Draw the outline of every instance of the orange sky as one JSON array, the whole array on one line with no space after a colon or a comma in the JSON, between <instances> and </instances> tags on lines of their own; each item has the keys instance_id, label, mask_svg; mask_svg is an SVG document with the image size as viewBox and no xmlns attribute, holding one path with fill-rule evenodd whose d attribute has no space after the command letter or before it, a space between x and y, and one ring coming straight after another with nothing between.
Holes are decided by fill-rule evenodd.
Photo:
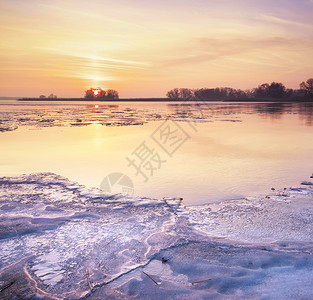
<instances>
[{"instance_id":1,"label":"orange sky","mask_svg":"<svg viewBox=\"0 0 313 300\"><path fill-rule=\"evenodd\" d=\"M61 97L81 97L86 89L97 86L119 90L120 97L163 97L169 89L176 87L187 87L191 88L204 87L229 86L242 89L251 88L265 82L279 81L291 88L297 88L300 82L313 76L313 0L280 0L274 1L234 0L166 0L147 1L141 0L126 1L118 0L114 1L98 0L83 1L77 0L60 1L42 0L0 0L0 96L36 96L53 93Z\"/></svg>"}]
</instances>

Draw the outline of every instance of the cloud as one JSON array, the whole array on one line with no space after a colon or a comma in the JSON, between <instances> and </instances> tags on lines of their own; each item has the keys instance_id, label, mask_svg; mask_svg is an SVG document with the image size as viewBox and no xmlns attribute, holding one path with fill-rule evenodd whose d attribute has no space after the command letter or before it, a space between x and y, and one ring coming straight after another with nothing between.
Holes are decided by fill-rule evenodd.
<instances>
[{"instance_id":1,"label":"cloud","mask_svg":"<svg viewBox=\"0 0 313 300\"><path fill-rule=\"evenodd\" d=\"M259 51L263 51L267 49L296 47L305 43L313 47L313 42L303 41L297 41L290 39L279 37L275 37L259 39L245 38L241 37L237 38L208 38L204 37L190 42L191 47L187 47L182 51L189 54L177 56L179 57L173 57L163 60L162 64L165 66L174 66L186 64L204 63L226 57L241 56L248 53L255 53ZM177 50L178 52L182 50Z\"/></svg>"},{"instance_id":2,"label":"cloud","mask_svg":"<svg viewBox=\"0 0 313 300\"><path fill-rule=\"evenodd\" d=\"M262 20L263 20L274 23L287 25L298 26L304 27L313 28L313 26L312 24L304 23L283 18L271 15L262 14L258 17ZM311 0L312 2L313 4L313 0Z\"/></svg>"},{"instance_id":3,"label":"cloud","mask_svg":"<svg viewBox=\"0 0 313 300\"><path fill-rule=\"evenodd\" d=\"M147 62L139 61L118 59L109 57L104 57L97 55L78 53L80 52L70 50L66 50L55 48L42 48L41 50L45 51L48 54L50 54L58 59L62 60L63 59L67 61L71 61L74 65L102 69L108 68L115 69L143 69L149 65Z\"/></svg>"}]
</instances>

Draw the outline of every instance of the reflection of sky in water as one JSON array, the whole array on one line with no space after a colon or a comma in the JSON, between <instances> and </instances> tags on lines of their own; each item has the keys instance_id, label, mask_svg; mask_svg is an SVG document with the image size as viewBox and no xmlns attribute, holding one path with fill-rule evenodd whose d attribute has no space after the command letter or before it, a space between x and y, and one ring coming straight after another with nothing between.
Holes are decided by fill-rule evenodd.
<instances>
[{"instance_id":1,"label":"reflection of sky in water","mask_svg":"<svg viewBox=\"0 0 313 300\"><path fill-rule=\"evenodd\" d=\"M272 187L283 188L298 184L313 172L313 158L312 117L313 107L311 103L297 104L284 104L228 103L209 105L187 105L183 103L168 104L156 103L121 103L110 105L100 104L100 108L94 108L95 104L71 103L66 105L58 103L52 105L35 103L27 104L8 101L0 106L0 127L4 131L9 128L14 131L1 133L1 175L7 175L36 172L49 171L62 175L85 185L99 187L104 177L113 172L123 172L133 181L136 195L161 198L169 196L183 197L187 204L196 204L244 196L267 191ZM162 128L166 119L170 122L175 121L188 137L176 150L172 153L164 150L161 143L151 136L158 128ZM155 170L151 171L148 165L140 169L148 176L147 183L141 173L127 161L127 157L131 159L140 159L134 152L143 142L153 153ZM162 163L158 165L157 155Z\"/></svg>"}]
</instances>

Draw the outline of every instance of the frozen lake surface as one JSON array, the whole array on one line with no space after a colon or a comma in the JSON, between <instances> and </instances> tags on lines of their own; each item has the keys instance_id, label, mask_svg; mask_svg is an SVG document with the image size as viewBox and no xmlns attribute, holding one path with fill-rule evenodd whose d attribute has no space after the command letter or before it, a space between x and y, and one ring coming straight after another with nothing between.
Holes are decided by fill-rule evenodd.
<instances>
[{"instance_id":1,"label":"frozen lake surface","mask_svg":"<svg viewBox=\"0 0 313 300\"><path fill-rule=\"evenodd\" d=\"M312 299L313 265L313 178L311 178L313 161L312 104L242 103L179 104L163 103L119 103L107 105L96 103L85 104L79 103L22 103L14 101L1 101L0 106L0 299L9 299L16 296L20 299L262 299Z\"/></svg>"},{"instance_id":2,"label":"frozen lake surface","mask_svg":"<svg viewBox=\"0 0 313 300\"><path fill-rule=\"evenodd\" d=\"M20 299L116 299L312 299L313 237L313 183L298 188L276 191L261 197L251 197L235 201L227 201L200 206L185 207L180 199L170 198L160 201L147 198L135 198L104 194L101 190L88 188L51 173L40 173L32 175L0 178L0 209L1 213L0 258L0 278L1 296L8 300L12 295L19 295Z\"/></svg>"},{"instance_id":3,"label":"frozen lake surface","mask_svg":"<svg viewBox=\"0 0 313 300\"><path fill-rule=\"evenodd\" d=\"M182 197L187 205L210 203L228 199L239 199L248 195L253 196L275 188L295 186L312 171L313 159L313 103L190 103L81 103L0 101L0 176L27 174L35 172L53 172L90 187L104 187L105 191L122 192L123 185L106 184L107 176L113 173L125 174L129 181L130 195L162 199L166 197Z\"/></svg>"}]
</instances>

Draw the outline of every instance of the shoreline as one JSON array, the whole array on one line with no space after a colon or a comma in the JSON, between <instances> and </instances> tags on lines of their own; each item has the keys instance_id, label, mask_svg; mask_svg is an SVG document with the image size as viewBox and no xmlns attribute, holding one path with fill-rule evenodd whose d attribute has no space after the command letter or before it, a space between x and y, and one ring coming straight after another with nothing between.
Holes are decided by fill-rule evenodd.
<instances>
[{"instance_id":1,"label":"shoreline","mask_svg":"<svg viewBox=\"0 0 313 300\"><path fill-rule=\"evenodd\" d=\"M251 102L252 103L256 102L273 103L293 103L306 102L310 103L313 102L313 98L293 98L287 99L289 98L279 99L264 99L260 98L256 99L255 98L241 99L193 99L188 100L180 99L158 98L124 98L108 100L108 99L102 99L87 100L83 98L62 98L50 99L28 98L21 98L16 101L24 101L47 102L65 102L69 101L84 102L88 103L91 102L171 102L198 103L205 102L203 103L212 102L238 102L247 103Z\"/></svg>"}]
</instances>

